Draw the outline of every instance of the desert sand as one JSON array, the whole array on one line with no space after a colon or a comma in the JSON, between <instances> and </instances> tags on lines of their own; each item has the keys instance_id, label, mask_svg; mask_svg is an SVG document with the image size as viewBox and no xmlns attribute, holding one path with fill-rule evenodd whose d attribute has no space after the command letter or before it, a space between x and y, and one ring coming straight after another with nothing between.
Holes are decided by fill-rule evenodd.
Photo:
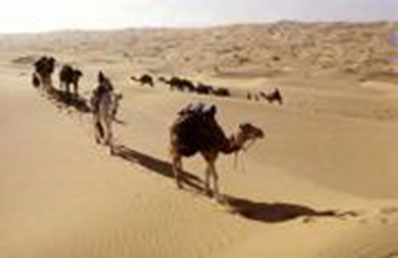
<instances>
[{"instance_id":1,"label":"desert sand","mask_svg":"<svg viewBox=\"0 0 398 258\"><path fill-rule=\"evenodd\" d=\"M388 61L395 51L388 41L389 33L395 26L391 23L357 24L308 24L282 22L277 24L231 26L205 29L133 29L117 31L65 31L40 34L0 36L0 190L0 257L8 258L171 257L219 257L398 258L398 83L397 66ZM169 128L180 108L191 101L201 101L218 105L217 118L227 134L232 133L240 122L248 121L262 128L267 136L238 158L238 166L234 167L234 156L221 156L217 163L221 189L227 201L223 206L202 194L205 164L200 156L183 160L186 172L199 178L183 190L176 189L169 158ZM96 84L97 72L101 70L110 77L116 88L124 95L118 116L124 123L115 125L114 132L118 149L117 156L110 156L108 149L95 143L90 115L57 104L31 85L32 63L43 54L55 56L59 64L53 79L57 88L59 66L69 62L84 71L80 91L87 99ZM142 87L128 77L144 73L169 77L176 75L230 89L232 97L223 98L170 91L166 85L157 81L154 88ZM247 100L245 94L271 90L277 86L285 98L283 106Z\"/></svg>"}]
</instances>

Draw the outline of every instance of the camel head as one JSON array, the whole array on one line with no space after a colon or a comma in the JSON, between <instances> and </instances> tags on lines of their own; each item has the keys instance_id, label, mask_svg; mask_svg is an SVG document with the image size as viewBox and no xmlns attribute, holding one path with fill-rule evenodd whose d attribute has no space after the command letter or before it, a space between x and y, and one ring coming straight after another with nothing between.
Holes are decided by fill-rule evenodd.
<instances>
[{"instance_id":1,"label":"camel head","mask_svg":"<svg viewBox=\"0 0 398 258\"><path fill-rule=\"evenodd\" d=\"M83 76L83 72L81 70L77 69L75 69L74 74L75 77L78 78L82 77Z\"/></svg>"},{"instance_id":2,"label":"camel head","mask_svg":"<svg viewBox=\"0 0 398 258\"><path fill-rule=\"evenodd\" d=\"M250 123L243 123L239 125L239 130L238 134L242 137L242 139L244 142L253 140L260 139L264 138L264 132L259 128L255 126Z\"/></svg>"}]
</instances>

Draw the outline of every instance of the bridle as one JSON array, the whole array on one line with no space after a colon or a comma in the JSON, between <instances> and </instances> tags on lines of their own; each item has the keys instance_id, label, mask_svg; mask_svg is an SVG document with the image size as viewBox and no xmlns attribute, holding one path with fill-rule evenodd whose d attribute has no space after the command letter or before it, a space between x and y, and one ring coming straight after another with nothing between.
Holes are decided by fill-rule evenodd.
<instances>
[{"instance_id":1,"label":"bridle","mask_svg":"<svg viewBox=\"0 0 398 258\"><path fill-rule=\"evenodd\" d=\"M239 153L242 152L241 158L242 170L244 172L245 172L244 159L244 155L254 144L257 140L257 138L253 138L247 142L246 146L242 146L241 150L240 150L235 153L234 162L234 168L236 171L238 164Z\"/></svg>"}]
</instances>

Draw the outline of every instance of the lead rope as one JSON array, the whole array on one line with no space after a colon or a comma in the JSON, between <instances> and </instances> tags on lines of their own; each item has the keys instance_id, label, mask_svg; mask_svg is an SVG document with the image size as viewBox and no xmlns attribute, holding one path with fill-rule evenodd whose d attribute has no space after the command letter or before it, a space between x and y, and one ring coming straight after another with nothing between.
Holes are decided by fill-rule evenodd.
<instances>
[{"instance_id":1,"label":"lead rope","mask_svg":"<svg viewBox=\"0 0 398 258\"><path fill-rule=\"evenodd\" d=\"M246 147L244 146L242 147L241 164L241 170L244 174L246 170L245 168L244 155L254 144L256 140L255 138L248 143ZM239 151L235 153L234 162L234 168L236 171L238 167L238 163L239 155L240 151Z\"/></svg>"}]
</instances>

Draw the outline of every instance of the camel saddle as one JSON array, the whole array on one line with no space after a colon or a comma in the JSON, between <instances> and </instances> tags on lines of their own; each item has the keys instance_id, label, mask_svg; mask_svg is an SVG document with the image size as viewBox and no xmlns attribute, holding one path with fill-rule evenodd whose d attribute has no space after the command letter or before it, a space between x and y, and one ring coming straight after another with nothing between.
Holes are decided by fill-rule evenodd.
<instances>
[{"instance_id":1,"label":"camel saddle","mask_svg":"<svg viewBox=\"0 0 398 258\"><path fill-rule=\"evenodd\" d=\"M215 145L224 143L225 136L221 128L216 121L215 116L217 110L215 105L208 105L198 102L200 103L190 103L178 112L179 116L174 126L174 128L178 138L178 151L185 156L191 156L202 150L207 150L215 147Z\"/></svg>"}]
</instances>

